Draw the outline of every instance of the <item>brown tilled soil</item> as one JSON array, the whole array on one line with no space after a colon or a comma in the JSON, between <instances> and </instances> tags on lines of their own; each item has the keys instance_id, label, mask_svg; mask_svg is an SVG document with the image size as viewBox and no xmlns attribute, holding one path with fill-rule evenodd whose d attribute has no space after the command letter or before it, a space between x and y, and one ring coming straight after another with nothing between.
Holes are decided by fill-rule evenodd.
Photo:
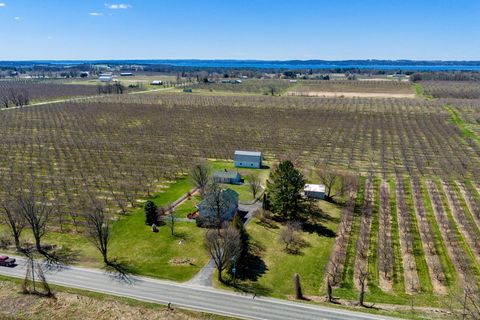
<instances>
[{"instance_id":1,"label":"brown tilled soil","mask_svg":"<svg viewBox=\"0 0 480 320\"><path fill-rule=\"evenodd\" d=\"M56 299L43 298L31 295L23 295L20 291L20 285L9 281L0 281L0 319L33 319L37 320L76 319L86 320L90 319L101 320L106 320L155 319L184 320L203 319L201 320L214 319L218 320L227 318L201 314L199 313L181 310L173 306L171 310L164 306L152 304L147 304L132 302L113 297L103 296L99 297L82 295L66 292L55 292Z\"/></svg>"},{"instance_id":2,"label":"brown tilled soil","mask_svg":"<svg viewBox=\"0 0 480 320\"><path fill-rule=\"evenodd\" d=\"M287 93L287 95L296 96L301 96L324 97L343 97L348 98L359 97L370 98L368 97L375 98L414 98L417 96L413 93L389 93L367 92L338 92L318 91L316 92L312 91L306 92L292 91Z\"/></svg>"}]
</instances>

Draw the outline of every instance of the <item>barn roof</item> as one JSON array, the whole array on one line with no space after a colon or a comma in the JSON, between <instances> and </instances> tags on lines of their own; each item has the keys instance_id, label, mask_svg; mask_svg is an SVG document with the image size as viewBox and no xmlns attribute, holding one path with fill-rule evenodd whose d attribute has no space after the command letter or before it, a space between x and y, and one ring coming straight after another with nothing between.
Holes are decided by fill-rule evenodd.
<instances>
[{"instance_id":1,"label":"barn roof","mask_svg":"<svg viewBox=\"0 0 480 320\"><path fill-rule=\"evenodd\" d=\"M253 151L244 151L236 150L235 153L235 155L252 156L261 157L262 155L262 153L261 152Z\"/></svg>"}]
</instances>

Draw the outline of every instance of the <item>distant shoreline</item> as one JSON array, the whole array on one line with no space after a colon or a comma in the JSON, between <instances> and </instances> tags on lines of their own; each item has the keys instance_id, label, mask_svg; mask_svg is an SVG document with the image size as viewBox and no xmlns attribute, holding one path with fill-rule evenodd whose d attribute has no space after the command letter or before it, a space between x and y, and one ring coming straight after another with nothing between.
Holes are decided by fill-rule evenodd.
<instances>
[{"instance_id":1,"label":"distant shoreline","mask_svg":"<svg viewBox=\"0 0 480 320\"><path fill-rule=\"evenodd\" d=\"M480 71L480 61L436 61L402 60L341 60L337 61L319 60L253 60L213 60L191 59L147 59L143 60L134 59L130 60L42 60L20 61L0 61L0 67L24 67L40 65L61 66L92 64L127 65L160 65L176 67L211 68L246 69L264 69L281 70L290 69L297 70L314 69L318 70L325 69L360 69L383 70L416 71Z\"/></svg>"}]
</instances>

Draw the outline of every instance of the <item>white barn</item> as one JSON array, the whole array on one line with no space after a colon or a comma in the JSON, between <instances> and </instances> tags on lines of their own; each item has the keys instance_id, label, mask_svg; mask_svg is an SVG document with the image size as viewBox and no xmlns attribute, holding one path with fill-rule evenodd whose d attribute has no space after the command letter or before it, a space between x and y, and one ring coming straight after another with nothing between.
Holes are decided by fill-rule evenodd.
<instances>
[{"instance_id":1,"label":"white barn","mask_svg":"<svg viewBox=\"0 0 480 320\"><path fill-rule=\"evenodd\" d=\"M304 193L305 197L309 198L320 199L324 199L325 197L325 193L326 189L325 185L315 184L306 184L304 187Z\"/></svg>"},{"instance_id":2,"label":"white barn","mask_svg":"<svg viewBox=\"0 0 480 320\"><path fill-rule=\"evenodd\" d=\"M234 159L235 167L252 168L256 168L258 169L262 167L262 154L261 152L249 151L241 151L237 150L234 155Z\"/></svg>"}]
</instances>

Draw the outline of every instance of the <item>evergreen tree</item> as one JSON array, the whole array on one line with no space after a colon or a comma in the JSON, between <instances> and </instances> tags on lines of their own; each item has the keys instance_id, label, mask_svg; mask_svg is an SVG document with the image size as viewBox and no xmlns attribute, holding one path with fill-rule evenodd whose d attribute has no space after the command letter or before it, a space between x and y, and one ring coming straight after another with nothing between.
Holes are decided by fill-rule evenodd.
<instances>
[{"instance_id":1,"label":"evergreen tree","mask_svg":"<svg viewBox=\"0 0 480 320\"><path fill-rule=\"evenodd\" d=\"M157 206L150 200L146 202L144 206L145 216L145 223L150 226L157 223L158 217L157 210Z\"/></svg>"},{"instance_id":2,"label":"evergreen tree","mask_svg":"<svg viewBox=\"0 0 480 320\"><path fill-rule=\"evenodd\" d=\"M240 257L237 258L242 258L246 256L248 254L249 244L249 236L244 225L243 219L242 218L238 212L237 212L234 217L231 224L233 228L234 228L239 232L241 245L241 250Z\"/></svg>"},{"instance_id":3,"label":"evergreen tree","mask_svg":"<svg viewBox=\"0 0 480 320\"><path fill-rule=\"evenodd\" d=\"M267 182L267 189L272 211L281 215L284 219L291 220L296 220L302 212L304 203L301 193L305 184L305 180L301 172L295 168L292 162L287 160L280 163L276 169L270 173L270 176Z\"/></svg>"}]
</instances>

